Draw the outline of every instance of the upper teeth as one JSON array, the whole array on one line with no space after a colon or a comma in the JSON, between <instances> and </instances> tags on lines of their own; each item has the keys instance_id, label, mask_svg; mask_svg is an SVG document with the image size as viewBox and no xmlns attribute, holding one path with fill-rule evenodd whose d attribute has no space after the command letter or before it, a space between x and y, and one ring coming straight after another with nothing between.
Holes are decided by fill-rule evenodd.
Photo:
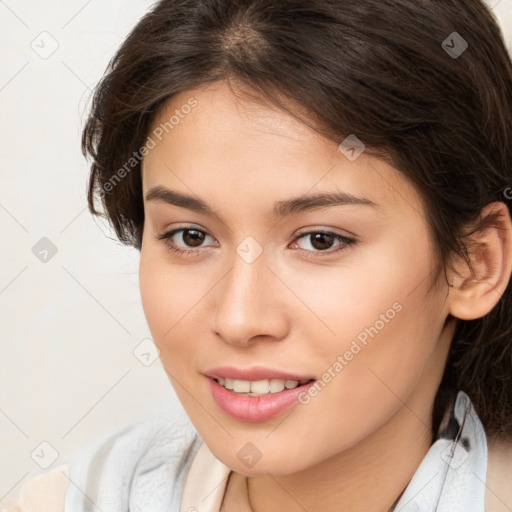
<instances>
[{"instance_id":1,"label":"upper teeth","mask_svg":"<svg viewBox=\"0 0 512 512\"><path fill-rule=\"evenodd\" d=\"M292 380L283 380L277 379L253 381L239 380L227 378L217 378L219 384L228 389L238 393L249 393L251 396L264 394L281 392L285 389L292 389L309 381L308 379L302 381Z\"/></svg>"}]
</instances>

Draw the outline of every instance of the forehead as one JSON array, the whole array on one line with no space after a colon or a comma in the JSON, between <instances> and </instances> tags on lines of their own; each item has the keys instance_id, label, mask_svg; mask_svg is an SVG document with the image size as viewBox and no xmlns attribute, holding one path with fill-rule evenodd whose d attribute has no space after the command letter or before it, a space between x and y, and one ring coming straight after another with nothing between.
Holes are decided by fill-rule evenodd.
<instances>
[{"instance_id":1,"label":"forehead","mask_svg":"<svg viewBox=\"0 0 512 512\"><path fill-rule=\"evenodd\" d=\"M362 152L356 159L348 159L345 143L327 139L296 118L272 105L252 100L241 94L236 94L224 81L202 88L183 92L173 97L161 108L152 125L150 136L153 140L153 147L144 158L142 168L144 191L159 184L186 192L203 191L220 198L224 194L233 197L236 191L263 199L270 196L290 196L329 190L367 197L375 203L390 206L411 208L419 214L422 208L418 193L406 177L389 164Z\"/></svg>"},{"instance_id":2,"label":"forehead","mask_svg":"<svg viewBox=\"0 0 512 512\"><path fill-rule=\"evenodd\" d=\"M171 135L174 137L166 137L170 143L172 138L176 143L181 137L188 138L194 131L201 143L222 138L226 144L232 143L234 138L238 141L247 138L245 142L295 145L299 149L306 143L323 138L306 125L261 97L232 87L228 82L222 81L197 89L183 92L169 99L159 111L152 125L152 130L164 129L163 136Z\"/></svg>"}]
</instances>

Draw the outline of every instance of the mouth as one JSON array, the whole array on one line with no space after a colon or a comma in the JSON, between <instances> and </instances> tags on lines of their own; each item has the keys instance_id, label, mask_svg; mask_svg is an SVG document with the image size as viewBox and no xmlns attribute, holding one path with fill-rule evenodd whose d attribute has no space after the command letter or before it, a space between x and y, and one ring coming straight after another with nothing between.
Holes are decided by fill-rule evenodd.
<instances>
[{"instance_id":1,"label":"mouth","mask_svg":"<svg viewBox=\"0 0 512 512\"><path fill-rule=\"evenodd\" d=\"M309 387L313 386L316 380L312 379L295 380L289 379L262 379L254 381L234 379L223 377L207 377L210 393L217 405L226 413L235 419L247 422L261 422L269 420L298 405L302 395L308 392Z\"/></svg>"},{"instance_id":2,"label":"mouth","mask_svg":"<svg viewBox=\"0 0 512 512\"><path fill-rule=\"evenodd\" d=\"M211 378L214 380L225 389L238 395L256 397L266 396L297 388L314 381L316 379L311 379L293 380L289 379L285 380L281 379L243 380L219 377L217 378Z\"/></svg>"}]
</instances>

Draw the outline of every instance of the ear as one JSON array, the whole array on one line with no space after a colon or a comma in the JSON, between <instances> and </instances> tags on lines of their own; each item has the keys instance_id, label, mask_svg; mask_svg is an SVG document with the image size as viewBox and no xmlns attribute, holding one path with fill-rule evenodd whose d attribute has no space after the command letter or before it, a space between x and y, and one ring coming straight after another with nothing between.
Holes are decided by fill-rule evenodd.
<instances>
[{"instance_id":1,"label":"ear","mask_svg":"<svg viewBox=\"0 0 512 512\"><path fill-rule=\"evenodd\" d=\"M482 219L492 212L493 218L482 226L480 230L469 236L468 243L468 252L476 275L472 275L471 270L465 261L459 258L455 265L455 272L451 271L449 277L452 284L450 288L450 312L454 317L464 320L473 320L484 316L491 311L499 301L510 280L512 271L512 227L511 218L506 205L502 202L494 202L487 205L481 212Z\"/></svg>"}]
</instances>

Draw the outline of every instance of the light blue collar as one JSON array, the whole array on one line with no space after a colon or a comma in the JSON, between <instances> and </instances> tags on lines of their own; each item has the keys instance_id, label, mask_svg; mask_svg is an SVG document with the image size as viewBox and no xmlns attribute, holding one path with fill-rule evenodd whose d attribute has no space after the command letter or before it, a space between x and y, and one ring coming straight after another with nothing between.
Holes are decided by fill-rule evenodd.
<instances>
[{"instance_id":1,"label":"light blue collar","mask_svg":"<svg viewBox=\"0 0 512 512\"><path fill-rule=\"evenodd\" d=\"M484 512L487 465L487 439L484 428L467 394L460 390L451 401L445 412L434 441L392 512Z\"/></svg>"},{"instance_id":2,"label":"light blue collar","mask_svg":"<svg viewBox=\"0 0 512 512\"><path fill-rule=\"evenodd\" d=\"M70 484L67 491L65 505L65 512L127 512L131 510L150 510L154 512L178 512L187 473L202 441L191 425L180 424L175 418L162 418L146 421L127 428L85 451L80 458L70 465ZM484 512L484 505L487 464L487 441L485 432L469 398L463 391L453 393L445 411L433 443L394 508L392 512Z\"/></svg>"}]
</instances>

